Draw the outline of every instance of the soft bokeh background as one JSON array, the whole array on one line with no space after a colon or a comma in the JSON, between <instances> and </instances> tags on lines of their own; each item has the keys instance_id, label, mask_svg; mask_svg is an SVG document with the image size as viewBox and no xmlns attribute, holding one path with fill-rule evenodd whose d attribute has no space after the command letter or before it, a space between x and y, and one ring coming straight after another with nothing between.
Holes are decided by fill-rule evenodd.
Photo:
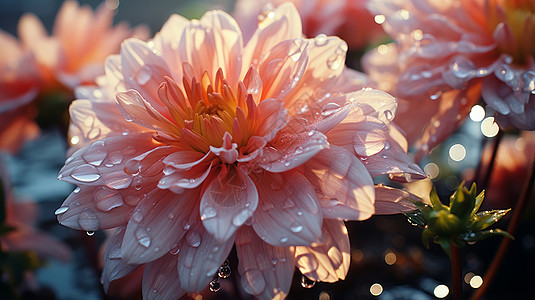
<instances>
[{"instance_id":1,"label":"soft bokeh background","mask_svg":"<svg viewBox=\"0 0 535 300\"><path fill-rule=\"evenodd\" d=\"M442 284L450 285L449 260L435 244L427 251L422 245L420 239L421 230L410 225L403 216L375 216L365 222L350 222L348 226L352 248L352 262L350 271L346 280L333 284L320 283L308 290L300 286L300 274L296 272L289 299L437 299ZM46 128L41 137L25 145L21 153L15 156L4 155L17 194L32 199L38 203L41 211L39 222L41 228L67 243L73 249L73 259L69 264L51 260L36 273L38 282L45 288L37 295L28 295L28 299L100 299L105 298L100 286L97 260L99 247L107 237L103 231L92 236L60 226L55 219L54 212L74 187L56 179L57 173L63 164L67 147L61 132L58 128ZM495 134L485 122L485 113L478 108L460 130L422 161L421 166L432 177L443 200L448 196L463 179L470 181L477 177L477 172L483 146L492 144ZM526 299L532 296L531 288L533 277L531 270L535 268L535 212L532 203L524 214L516 238L486 299ZM190 18L198 18L208 9L218 8L232 12L233 0L216 1L202 0L123 0L119 4L115 21L126 21L131 25L148 24L153 35L173 12ZM0 0L0 28L15 35L19 18L27 11L37 15L49 30L63 0ZM463 287L466 296L474 292L469 280L475 275L483 275L489 264L502 238L493 238L465 248L463 273L467 282ZM221 280L222 290L217 293L204 292L204 298L233 299L237 296L233 290L239 280L236 270L236 260L231 258L230 262L234 272L229 279ZM517 198L510 194L510 198L493 200L491 209L509 208ZM522 185L522 175L508 185L518 191ZM351 53L348 61L357 68L359 53ZM512 136L520 146L512 151L525 152L521 145L526 141ZM102 1L78 1L96 7ZM506 229L507 217L498 226ZM109 6L117 6L117 1L107 1ZM487 192L492 193L493 185Z\"/></svg>"}]
</instances>

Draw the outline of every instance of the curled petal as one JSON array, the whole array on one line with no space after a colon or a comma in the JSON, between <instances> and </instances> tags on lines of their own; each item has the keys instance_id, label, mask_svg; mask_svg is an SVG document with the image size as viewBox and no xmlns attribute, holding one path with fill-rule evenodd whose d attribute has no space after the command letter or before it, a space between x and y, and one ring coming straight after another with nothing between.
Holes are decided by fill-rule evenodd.
<instances>
[{"instance_id":1,"label":"curled petal","mask_svg":"<svg viewBox=\"0 0 535 300\"><path fill-rule=\"evenodd\" d=\"M346 228L344 222L340 220L325 220L322 230L324 239L323 243L310 246L297 246L295 250L295 263L301 273L310 279L317 281L334 282L340 279L344 279L348 271L350 262L350 246Z\"/></svg>"},{"instance_id":2,"label":"curled petal","mask_svg":"<svg viewBox=\"0 0 535 300\"><path fill-rule=\"evenodd\" d=\"M206 188L202 197L200 205L200 212L202 221L206 229L209 233L214 235L216 239L223 240L228 240L240 226L252 216L258 205L258 194L254 183L249 177L241 168L232 166L226 167L224 165L219 173L211 182L206 184Z\"/></svg>"},{"instance_id":3,"label":"curled petal","mask_svg":"<svg viewBox=\"0 0 535 300\"><path fill-rule=\"evenodd\" d=\"M276 246L301 245L308 245L318 240L321 234L322 215L314 188L303 175L296 172L288 173L276 174L265 172L255 183L258 190L260 206L255 213L253 227L255 231L261 238L266 243Z\"/></svg>"},{"instance_id":4,"label":"curled petal","mask_svg":"<svg viewBox=\"0 0 535 300\"><path fill-rule=\"evenodd\" d=\"M249 226L243 226L238 232L236 240L236 248L239 261L238 269L240 273L242 286L248 293L263 299L284 299L287 295L291 285L294 269L294 249L291 247L277 247L264 243Z\"/></svg>"},{"instance_id":5,"label":"curled petal","mask_svg":"<svg viewBox=\"0 0 535 300\"><path fill-rule=\"evenodd\" d=\"M144 271L142 284L143 298L146 299L178 299L186 293L180 286L177 269L177 258L171 254L167 254L156 260L147 264Z\"/></svg>"}]
</instances>

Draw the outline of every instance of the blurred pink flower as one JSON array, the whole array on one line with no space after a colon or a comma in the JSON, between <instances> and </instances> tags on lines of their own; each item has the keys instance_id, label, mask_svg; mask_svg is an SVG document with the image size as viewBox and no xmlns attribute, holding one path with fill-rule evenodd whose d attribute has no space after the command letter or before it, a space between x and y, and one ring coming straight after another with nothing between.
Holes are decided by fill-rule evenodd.
<instances>
[{"instance_id":1,"label":"blurred pink flower","mask_svg":"<svg viewBox=\"0 0 535 300\"><path fill-rule=\"evenodd\" d=\"M374 17L366 8L366 4L369 0L344 0L340 1L326 0L294 0L290 2L295 4L301 16L303 24L303 32L306 37L314 37L319 34L334 35L338 36L346 42L351 50L363 48L378 41L380 37L385 35L380 25L375 22ZM275 7L288 0L238 0L235 7L234 15L243 30L244 39L247 40L254 32L258 25L259 19L268 17L274 5Z\"/></svg>"},{"instance_id":2,"label":"blurred pink flower","mask_svg":"<svg viewBox=\"0 0 535 300\"><path fill-rule=\"evenodd\" d=\"M247 292L261 298L285 297L289 290L295 266L310 279L332 282L345 277L350 263L350 245L343 219L363 220L375 213L395 213L402 209L396 190L382 186L388 197L376 198L372 176L384 174L403 180L423 177L422 171L407 157L405 140L391 123L396 107L395 99L382 91L363 89L363 75L344 68L346 43L335 37L303 38L298 12L292 4L281 4L244 45L239 25L226 13L219 11L208 12L199 20L187 20L177 15L172 15L157 35L147 43L134 39L123 42L120 55L111 55L106 62L106 76L99 87L77 89L78 98L71 106L71 141L77 150L67 160L58 178L79 186L57 211L59 222L72 228L89 231L117 228L107 247L102 281L105 287L144 264L143 297L167 299L204 290L236 243L242 285Z\"/></svg>"},{"instance_id":3,"label":"blurred pink flower","mask_svg":"<svg viewBox=\"0 0 535 300\"><path fill-rule=\"evenodd\" d=\"M0 54L0 148L13 152L17 151L23 142L38 135L39 129L33 121L37 114L35 103L59 91L71 97L75 87L82 84L95 84L96 77L104 74L104 61L107 56L119 51L121 41L131 36L148 37L148 33L144 26L131 30L124 24L112 26L113 11L101 5L94 14L89 6L79 7L75 1L65 1L58 13L53 30L53 35L49 36L40 21L32 14L27 14L22 17L18 26L20 41L0 30L0 42L3 48Z\"/></svg>"},{"instance_id":4,"label":"blurred pink flower","mask_svg":"<svg viewBox=\"0 0 535 300\"><path fill-rule=\"evenodd\" d=\"M535 130L535 67L534 63L535 45L531 42L535 29L535 5L533 1L521 0L516 1L486 0L469 1L457 0L440 1L422 0L415 1L401 0L372 1L368 4L372 11L385 17L384 29L395 40L395 44L382 45L368 54L363 63L371 78L378 82L377 86L391 92L401 99L396 121L405 132L410 142L416 141L423 152L427 152L455 131L465 119L471 108L481 98L495 111L497 121L502 128L512 125L520 129Z\"/></svg>"},{"instance_id":5,"label":"blurred pink flower","mask_svg":"<svg viewBox=\"0 0 535 300\"><path fill-rule=\"evenodd\" d=\"M113 16L115 11L106 7L103 2L94 13L90 6L79 6L76 1L65 1L58 12L51 35L48 35L43 25L34 14L25 14L20 20L18 29L20 38L25 47L31 50L35 56L41 72L41 76L47 81L58 81L63 85L71 89L83 84L94 84L96 77L104 73L103 62L108 55L118 52L120 44L124 39L134 36L142 38L148 37L148 31L144 26L140 26L133 30L123 23L113 26Z\"/></svg>"},{"instance_id":6,"label":"blurred pink flower","mask_svg":"<svg viewBox=\"0 0 535 300\"><path fill-rule=\"evenodd\" d=\"M0 236L0 246L3 252L34 251L40 258L54 258L63 261L68 261L71 257L71 252L67 245L64 244L55 238L37 229L35 225L38 216L37 206L32 202L27 201L23 202L16 200L9 181L1 157L0 159L0 181L3 188L0 192L4 194L5 204L4 202L6 215L5 224L6 225L15 229Z\"/></svg>"}]
</instances>

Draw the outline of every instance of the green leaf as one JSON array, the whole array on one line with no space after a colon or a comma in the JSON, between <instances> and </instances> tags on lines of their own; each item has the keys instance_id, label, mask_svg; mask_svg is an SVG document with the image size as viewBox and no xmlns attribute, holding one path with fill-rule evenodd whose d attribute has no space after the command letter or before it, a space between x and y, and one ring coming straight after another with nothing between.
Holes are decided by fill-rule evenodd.
<instances>
[{"instance_id":1,"label":"green leaf","mask_svg":"<svg viewBox=\"0 0 535 300\"><path fill-rule=\"evenodd\" d=\"M505 210L498 210L484 211L477 213L474 217L471 225L469 226L471 231L479 231L487 228L499 221L502 217L508 213L511 209Z\"/></svg>"},{"instance_id":2,"label":"green leaf","mask_svg":"<svg viewBox=\"0 0 535 300\"><path fill-rule=\"evenodd\" d=\"M429 241L434 239L436 235L433 231L428 228L427 228L423 230L421 238L422 238L422 242L427 249L429 249Z\"/></svg>"},{"instance_id":3,"label":"green leaf","mask_svg":"<svg viewBox=\"0 0 535 300\"><path fill-rule=\"evenodd\" d=\"M484 199L485 195L485 190L484 190L476 197L474 209L472 210L472 214L475 214L479 210L482 203Z\"/></svg>"},{"instance_id":4,"label":"green leaf","mask_svg":"<svg viewBox=\"0 0 535 300\"><path fill-rule=\"evenodd\" d=\"M403 213L407 218L410 223L416 226L425 227L426 223L424 216L421 211L417 210L415 210L413 211L405 212Z\"/></svg>"}]
</instances>

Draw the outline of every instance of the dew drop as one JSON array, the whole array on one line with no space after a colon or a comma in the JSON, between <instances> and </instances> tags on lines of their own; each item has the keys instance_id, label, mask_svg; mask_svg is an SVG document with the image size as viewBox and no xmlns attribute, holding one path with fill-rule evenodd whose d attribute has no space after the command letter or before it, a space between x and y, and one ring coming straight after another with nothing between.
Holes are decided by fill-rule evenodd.
<instances>
[{"instance_id":1,"label":"dew drop","mask_svg":"<svg viewBox=\"0 0 535 300\"><path fill-rule=\"evenodd\" d=\"M209 283L209 288L211 292L218 292L220 290L221 286L219 282L218 278L214 279Z\"/></svg>"},{"instance_id":2,"label":"dew drop","mask_svg":"<svg viewBox=\"0 0 535 300\"><path fill-rule=\"evenodd\" d=\"M120 171L116 171L107 175L105 179L105 182L106 186L112 189L123 189L129 187L132 182L133 178L133 177L121 170Z\"/></svg>"},{"instance_id":3,"label":"dew drop","mask_svg":"<svg viewBox=\"0 0 535 300\"><path fill-rule=\"evenodd\" d=\"M69 208L68 206L63 206L59 208L55 211L55 215L60 215L66 212Z\"/></svg>"},{"instance_id":4,"label":"dew drop","mask_svg":"<svg viewBox=\"0 0 535 300\"><path fill-rule=\"evenodd\" d=\"M290 226L291 231L295 233L301 232L303 230L303 226L298 222L294 221L296 222L293 222Z\"/></svg>"},{"instance_id":5,"label":"dew drop","mask_svg":"<svg viewBox=\"0 0 535 300\"><path fill-rule=\"evenodd\" d=\"M146 248L148 248L149 247L151 243L151 239L148 232L144 229L143 228L139 228L135 233L135 237L137 238L139 244Z\"/></svg>"},{"instance_id":6,"label":"dew drop","mask_svg":"<svg viewBox=\"0 0 535 300\"><path fill-rule=\"evenodd\" d=\"M198 248L200 246L201 242L201 237L198 232L193 231L189 231L186 237L187 242L190 246L194 248Z\"/></svg>"},{"instance_id":7,"label":"dew drop","mask_svg":"<svg viewBox=\"0 0 535 300\"><path fill-rule=\"evenodd\" d=\"M107 154L105 147L104 141L101 140L94 143L90 145L88 149L82 154L82 158L89 164L93 165L94 166L100 166L104 159L106 158Z\"/></svg>"},{"instance_id":8,"label":"dew drop","mask_svg":"<svg viewBox=\"0 0 535 300\"><path fill-rule=\"evenodd\" d=\"M301 286L304 288L310 288L314 287L314 286L316 282L303 275L302 274L301 281Z\"/></svg>"},{"instance_id":9,"label":"dew drop","mask_svg":"<svg viewBox=\"0 0 535 300\"><path fill-rule=\"evenodd\" d=\"M505 82L506 82L510 81L514 79L514 73L508 65L503 64L495 70L495 76L501 80Z\"/></svg>"},{"instance_id":10,"label":"dew drop","mask_svg":"<svg viewBox=\"0 0 535 300\"><path fill-rule=\"evenodd\" d=\"M95 231L99 229L99 221L97 216L92 210L88 208L84 208L84 209L78 218L78 223L81 228L82 229L86 231Z\"/></svg>"},{"instance_id":11,"label":"dew drop","mask_svg":"<svg viewBox=\"0 0 535 300\"><path fill-rule=\"evenodd\" d=\"M221 278L225 279L229 277L230 277L231 273L231 269L227 262L226 263L218 269L218 276Z\"/></svg>"},{"instance_id":12,"label":"dew drop","mask_svg":"<svg viewBox=\"0 0 535 300\"><path fill-rule=\"evenodd\" d=\"M89 236L93 236L95 233L95 231L88 231L85 233Z\"/></svg>"},{"instance_id":13,"label":"dew drop","mask_svg":"<svg viewBox=\"0 0 535 300\"><path fill-rule=\"evenodd\" d=\"M458 78L463 79L467 78L472 75L475 71L475 67L473 63L468 59L462 56L459 56L454 59L450 66L450 69L453 75Z\"/></svg>"},{"instance_id":14,"label":"dew drop","mask_svg":"<svg viewBox=\"0 0 535 300\"><path fill-rule=\"evenodd\" d=\"M387 120L391 120L393 119L393 115L392 111L388 110L386 110L385 109L384 114Z\"/></svg>"},{"instance_id":15,"label":"dew drop","mask_svg":"<svg viewBox=\"0 0 535 300\"><path fill-rule=\"evenodd\" d=\"M430 99L432 100L436 100L440 98L442 94L443 93L439 91L439 92L434 93L429 96Z\"/></svg>"},{"instance_id":16,"label":"dew drop","mask_svg":"<svg viewBox=\"0 0 535 300\"><path fill-rule=\"evenodd\" d=\"M78 181L86 183L93 182L97 181L101 176L98 172L98 171L94 166L90 165L83 165L76 167L72 172L70 176L74 179Z\"/></svg>"},{"instance_id":17,"label":"dew drop","mask_svg":"<svg viewBox=\"0 0 535 300\"><path fill-rule=\"evenodd\" d=\"M150 79L152 75L152 72L149 66L145 65L136 73L135 78L138 84L143 85L147 83Z\"/></svg>"},{"instance_id":18,"label":"dew drop","mask_svg":"<svg viewBox=\"0 0 535 300\"><path fill-rule=\"evenodd\" d=\"M170 254L175 255L177 255L180 251L180 249L178 245L176 244L175 244L171 246Z\"/></svg>"},{"instance_id":19,"label":"dew drop","mask_svg":"<svg viewBox=\"0 0 535 300\"><path fill-rule=\"evenodd\" d=\"M251 218L252 213L249 209L245 209L243 210L242 210L237 214L234 216L232 221L233 225L238 227L244 224L247 220L250 216Z\"/></svg>"},{"instance_id":20,"label":"dew drop","mask_svg":"<svg viewBox=\"0 0 535 300\"><path fill-rule=\"evenodd\" d=\"M217 215L217 211L211 206L208 206L204 208L201 213L201 220L205 220L208 219L213 218Z\"/></svg>"},{"instance_id":21,"label":"dew drop","mask_svg":"<svg viewBox=\"0 0 535 300\"><path fill-rule=\"evenodd\" d=\"M321 113L324 117L329 116L333 114L339 110L340 109L340 105L336 103L328 103L322 108Z\"/></svg>"},{"instance_id":22,"label":"dew drop","mask_svg":"<svg viewBox=\"0 0 535 300\"><path fill-rule=\"evenodd\" d=\"M327 36L325 34L319 33L315 38L315 45L320 47L325 45L327 42Z\"/></svg>"},{"instance_id":23,"label":"dew drop","mask_svg":"<svg viewBox=\"0 0 535 300\"><path fill-rule=\"evenodd\" d=\"M78 193L80 192L81 188L77 186L73 191L73 193L77 194Z\"/></svg>"},{"instance_id":24,"label":"dew drop","mask_svg":"<svg viewBox=\"0 0 535 300\"><path fill-rule=\"evenodd\" d=\"M280 239L281 244L282 243L286 243L288 240L288 238L286 237L284 237Z\"/></svg>"}]
</instances>

